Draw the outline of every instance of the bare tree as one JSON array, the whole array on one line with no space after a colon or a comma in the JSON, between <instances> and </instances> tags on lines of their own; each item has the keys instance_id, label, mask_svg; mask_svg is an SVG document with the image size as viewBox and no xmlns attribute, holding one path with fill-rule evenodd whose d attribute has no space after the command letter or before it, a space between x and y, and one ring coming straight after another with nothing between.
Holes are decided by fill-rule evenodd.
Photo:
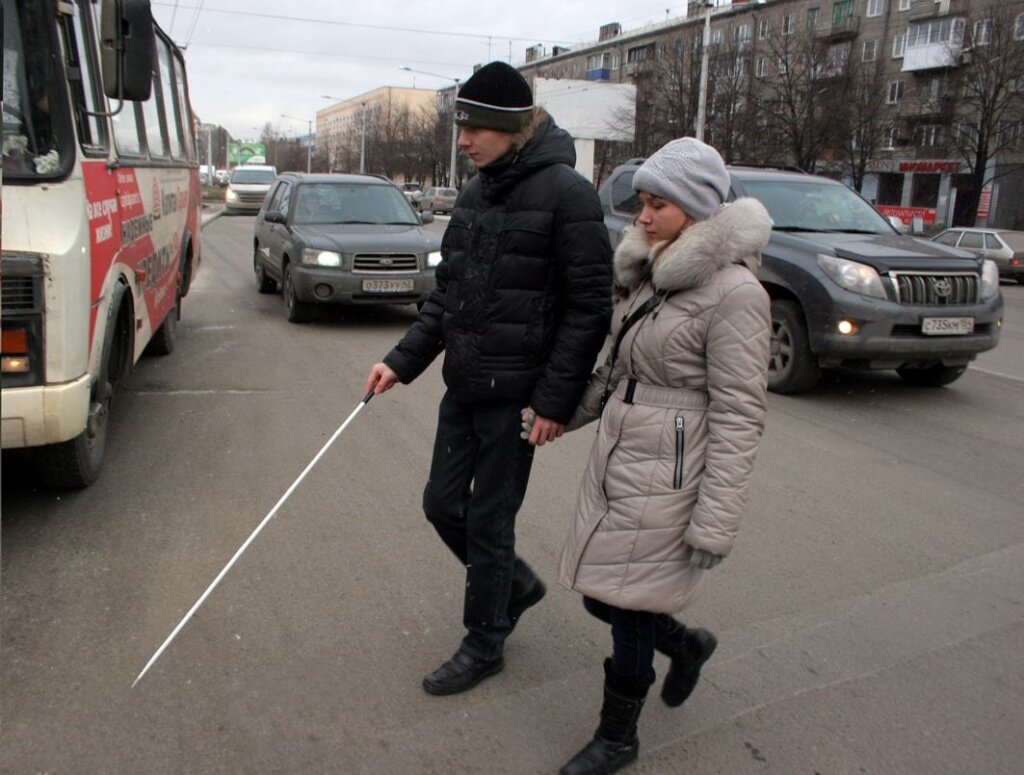
<instances>
[{"instance_id":1,"label":"bare tree","mask_svg":"<svg viewBox=\"0 0 1024 775\"><path fill-rule=\"evenodd\" d=\"M842 93L840 85L849 57L849 43L829 45L815 37L812 30L785 30L780 27L766 36L769 59L765 75L761 82L760 95L763 109L767 110L767 129L776 133L786 147L791 160L802 169L813 172L819 160L837 144L837 129L847 123L838 116L843 107L837 96Z\"/></svg>"},{"instance_id":2,"label":"bare tree","mask_svg":"<svg viewBox=\"0 0 1024 775\"><path fill-rule=\"evenodd\" d=\"M967 44L962 55L966 64L962 96L957 105L957 125L952 141L970 169L971 187L963 193L961 212L967 213L971 224L975 222L982 191L993 180L989 164L1000 152L1020 147L1024 137L1024 44L1015 37L1016 16L1019 10L992 0L973 9L971 27L967 31Z\"/></svg>"},{"instance_id":3,"label":"bare tree","mask_svg":"<svg viewBox=\"0 0 1024 775\"><path fill-rule=\"evenodd\" d=\"M883 146L894 123L886 110L883 96L885 82L881 60L865 61L849 62L845 75L839 84L843 108L836 120L843 122L839 132L844 171L858 192L862 190L869 162L875 158Z\"/></svg>"}]
</instances>

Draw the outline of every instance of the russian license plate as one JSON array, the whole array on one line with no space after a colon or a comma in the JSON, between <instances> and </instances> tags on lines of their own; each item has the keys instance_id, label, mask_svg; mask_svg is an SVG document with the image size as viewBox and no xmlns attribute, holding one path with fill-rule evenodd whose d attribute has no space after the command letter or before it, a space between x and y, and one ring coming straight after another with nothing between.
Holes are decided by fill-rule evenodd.
<instances>
[{"instance_id":1,"label":"russian license plate","mask_svg":"<svg viewBox=\"0 0 1024 775\"><path fill-rule=\"evenodd\" d=\"M941 317L937 318L924 318L922 321L922 333L926 335L963 335L972 333L974 329L974 318L970 317Z\"/></svg>"},{"instance_id":2,"label":"russian license plate","mask_svg":"<svg viewBox=\"0 0 1024 775\"><path fill-rule=\"evenodd\" d=\"M414 282L412 278L406 279L364 279L362 282L362 291L368 293L393 293L412 292L414 289Z\"/></svg>"}]
</instances>

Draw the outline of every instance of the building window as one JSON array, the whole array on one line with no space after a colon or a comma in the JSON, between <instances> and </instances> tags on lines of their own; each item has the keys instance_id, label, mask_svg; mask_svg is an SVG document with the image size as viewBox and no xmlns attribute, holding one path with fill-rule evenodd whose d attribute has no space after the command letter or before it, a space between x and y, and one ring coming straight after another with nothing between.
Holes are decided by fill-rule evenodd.
<instances>
[{"instance_id":1,"label":"building window","mask_svg":"<svg viewBox=\"0 0 1024 775\"><path fill-rule=\"evenodd\" d=\"M814 7L806 10L806 28L809 30L813 30L816 26L820 8Z\"/></svg>"},{"instance_id":2,"label":"building window","mask_svg":"<svg viewBox=\"0 0 1024 775\"><path fill-rule=\"evenodd\" d=\"M711 31L711 45L721 45L724 36L722 29L715 29Z\"/></svg>"},{"instance_id":3,"label":"building window","mask_svg":"<svg viewBox=\"0 0 1024 775\"><path fill-rule=\"evenodd\" d=\"M844 41L833 45L829 48L826 57L827 69L833 73L841 71L849 61L850 45L850 41Z\"/></svg>"},{"instance_id":4,"label":"building window","mask_svg":"<svg viewBox=\"0 0 1024 775\"><path fill-rule=\"evenodd\" d=\"M942 133L943 127L940 125L919 125L915 130L915 144L920 147L932 147L939 146L942 142Z\"/></svg>"},{"instance_id":5,"label":"building window","mask_svg":"<svg viewBox=\"0 0 1024 775\"><path fill-rule=\"evenodd\" d=\"M752 37L750 24L743 24L734 29L734 42L741 45L751 42Z\"/></svg>"},{"instance_id":6,"label":"building window","mask_svg":"<svg viewBox=\"0 0 1024 775\"><path fill-rule=\"evenodd\" d=\"M903 98L905 87L905 82L901 79L890 81L888 90L887 103L892 104L898 103Z\"/></svg>"},{"instance_id":7,"label":"building window","mask_svg":"<svg viewBox=\"0 0 1024 775\"><path fill-rule=\"evenodd\" d=\"M758 24L758 38L762 40L766 39L769 36L771 28L768 20L760 20ZM1024 19L1024 14L1017 18L1019 23L1021 19Z\"/></svg>"},{"instance_id":8,"label":"building window","mask_svg":"<svg viewBox=\"0 0 1024 775\"><path fill-rule=\"evenodd\" d=\"M999 124L997 135L997 139L998 145L1002 148L1015 148L1019 146L1022 132L1022 121L1014 122L1004 121Z\"/></svg>"},{"instance_id":9,"label":"building window","mask_svg":"<svg viewBox=\"0 0 1024 775\"><path fill-rule=\"evenodd\" d=\"M758 57L756 63L755 75L759 78L764 78L767 74L767 57Z\"/></svg>"},{"instance_id":10,"label":"building window","mask_svg":"<svg viewBox=\"0 0 1024 775\"><path fill-rule=\"evenodd\" d=\"M878 40L868 40L864 42L863 47L862 59L866 62L871 62L877 60L877 48Z\"/></svg>"},{"instance_id":11,"label":"building window","mask_svg":"<svg viewBox=\"0 0 1024 775\"><path fill-rule=\"evenodd\" d=\"M867 0L866 13L866 17L876 17L882 15L884 3L883 0Z\"/></svg>"},{"instance_id":12,"label":"building window","mask_svg":"<svg viewBox=\"0 0 1024 775\"><path fill-rule=\"evenodd\" d=\"M973 32L973 42L975 46L987 45L991 42L992 28L992 18L975 21Z\"/></svg>"},{"instance_id":13,"label":"building window","mask_svg":"<svg viewBox=\"0 0 1024 775\"><path fill-rule=\"evenodd\" d=\"M906 31L893 37L892 56L894 58L902 58L905 52L907 36L907 32Z\"/></svg>"},{"instance_id":14,"label":"building window","mask_svg":"<svg viewBox=\"0 0 1024 775\"><path fill-rule=\"evenodd\" d=\"M786 75L789 71L789 63L787 57L784 56L779 58L777 66L779 74Z\"/></svg>"},{"instance_id":15,"label":"building window","mask_svg":"<svg viewBox=\"0 0 1024 775\"><path fill-rule=\"evenodd\" d=\"M1015 20L1014 35L1014 40L1024 40L1024 13L1017 15Z\"/></svg>"},{"instance_id":16,"label":"building window","mask_svg":"<svg viewBox=\"0 0 1024 775\"><path fill-rule=\"evenodd\" d=\"M962 45L965 25L964 19L959 18L945 17L912 25L907 31L906 48L913 48L940 45L955 49ZM976 34L978 34L978 25L992 20L985 20L976 24Z\"/></svg>"},{"instance_id":17,"label":"building window","mask_svg":"<svg viewBox=\"0 0 1024 775\"><path fill-rule=\"evenodd\" d=\"M899 0L898 11L906 11L910 9L913 0Z\"/></svg>"},{"instance_id":18,"label":"building window","mask_svg":"<svg viewBox=\"0 0 1024 775\"><path fill-rule=\"evenodd\" d=\"M794 31L794 14L788 14L783 17L782 32L783 35L791 35Z\"/></svg>"},{"instance_id":19,"label":"building window","mask_svg":"<svg viewBox=\"0 0 1024 775\"><path fill-rule=\"evenodd\" d=\"M627 53L627 63L638 63L654 58L654 44L649 44L629 49Z\"/></svg>"},{"instance_id":20,"label":"building window","mask_svg":"<svg viewBox=\"0 0 1024 775\"><path fill-rule=\"evenodd\" d=\"M844 19L853 15L853 0L836 0L833 5L832 10L832 20L833 24L839 23Z\"/></svg>"},{"instance_id":21,"label":"building window","mask_svg":"<svg viewBox=\"0 0 1024 775\"><path fill-rule=\"evenodd\" d=\"M884 148L890 150L896 147L898 135L898 131L896 127L889 127L884 134Z\"/></svg>"}]
</instances>

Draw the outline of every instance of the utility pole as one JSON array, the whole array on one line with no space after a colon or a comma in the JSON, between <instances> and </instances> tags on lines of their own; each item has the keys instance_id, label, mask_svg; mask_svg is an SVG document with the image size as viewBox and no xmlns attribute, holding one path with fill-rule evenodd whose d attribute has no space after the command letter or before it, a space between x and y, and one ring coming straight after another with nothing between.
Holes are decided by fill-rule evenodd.
<instances>
[{"instance_id":1,"label":"utility pole","mask_svg":"<svg viewBox=\"0 0 1024 775\"><path fill-rule=\"evenodd\" d=\"M703 0L706 10L703 37L700 82L699 88L698 109L695 131L696 139L703 141L705 132L708 79L710 36L710 24L712 0Z\"/></svg>"}]
</instances>

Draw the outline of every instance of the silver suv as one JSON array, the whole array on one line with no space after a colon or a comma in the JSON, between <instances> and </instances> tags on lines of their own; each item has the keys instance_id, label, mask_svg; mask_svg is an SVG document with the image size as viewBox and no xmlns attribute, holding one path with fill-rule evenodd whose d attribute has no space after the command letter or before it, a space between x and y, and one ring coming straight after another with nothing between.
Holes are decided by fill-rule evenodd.
<instances>
[{"instance_id":1,"label":"silver suv","mask_svg":"<svg viewBox=\"0 0 1024 775\"><path fill-rule=\"evenodd\" d=\"M901 234L866 201L842 183L811 174L749 167L731 167L731 199L752 196L764 204L773 219L772 238L763 253L759 278L771 297L772 331L769 389L779 393L800 393L816 386L823 368L895 369L902 379L915 385L942 386L959 378L977 354L997 346L1002 322L1003 304L995 263L929 240ZM613 246L637 212L637 199L632 187L633 175L643 160L637 158L615 169L599 192Z\"/></svg>"}]
</instances>

